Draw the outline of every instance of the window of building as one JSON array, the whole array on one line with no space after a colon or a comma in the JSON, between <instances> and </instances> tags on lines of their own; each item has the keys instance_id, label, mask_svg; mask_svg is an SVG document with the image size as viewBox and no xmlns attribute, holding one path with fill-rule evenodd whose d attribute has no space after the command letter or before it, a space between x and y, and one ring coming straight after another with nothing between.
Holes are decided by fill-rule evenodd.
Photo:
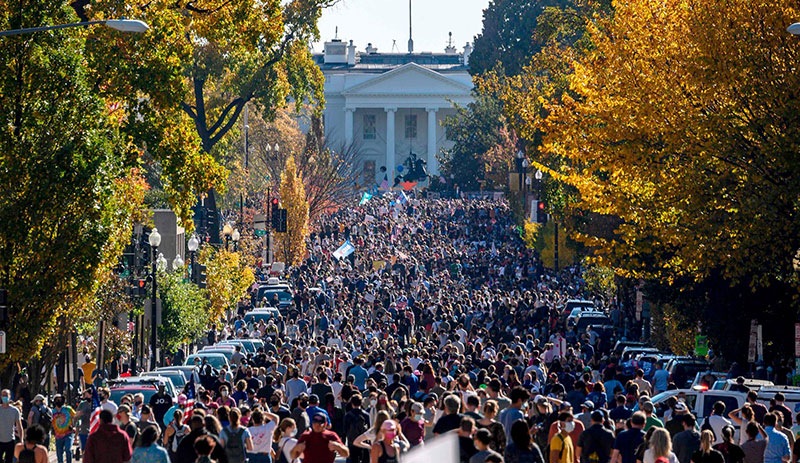
<instances>
[{"instance_id":1,"label":"window of building","mask_svg":"<svg viewBox=\"0 0 800 463\"><path fill-rule=\"evenodd\" d=\"M366 114L363 117L363 140L376 140L376 115Z\"/></svg>"},{"instance_id":2,"label":"window of building","mask_svg":"<svg viewBox=\"0 0 800 463\"><path fill-rule=\"evenodd\" d=\"M372 185L375 181L375 173L376 165L375 161L371 160L365 160L363 164L363 170L362 175L363 181L365 185Z\"/></svg>"},{"instance_id":3,"label":"window of building","mask_svg":"<svg viewBox=\"0 0 800 463\"><path fill-rule=\"evenodd\" d=\"M405 139L413 139L417 138L417 115L411 114L405 116Z\"/></svg>"}]
</instances>

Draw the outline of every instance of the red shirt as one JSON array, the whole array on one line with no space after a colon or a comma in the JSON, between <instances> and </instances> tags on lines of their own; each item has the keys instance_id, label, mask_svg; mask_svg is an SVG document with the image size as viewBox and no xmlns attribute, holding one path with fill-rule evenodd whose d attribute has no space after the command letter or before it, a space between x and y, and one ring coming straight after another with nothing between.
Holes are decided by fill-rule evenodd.
<instances>
[{"instance_id":1,"label":"red shirt","mask_svg":"<svg viewBox=\"0 0 800 463\"><path fill-rule=\"evenodd\" d=\"M303 455L303 460L316 463L334 463L336 454L328 449L328 443L331 442L343 443L335 432L327 430L320 433L313 432L312 430L307 430L298 438L298 444L303 443L307 443Z\"/></svg>"},{"instance_id":2,"label":"red shirt","mask_svg":"<svg viewBox=\"0 0 800 463\"><path fill-rule=\"evenodd\" d=\"M83 459L84 463L122 463L131 460L132 454L130 442L128 435L124 432L115 424L101 424L97 431L89 436Z\"/></svg>"}]
</instances>

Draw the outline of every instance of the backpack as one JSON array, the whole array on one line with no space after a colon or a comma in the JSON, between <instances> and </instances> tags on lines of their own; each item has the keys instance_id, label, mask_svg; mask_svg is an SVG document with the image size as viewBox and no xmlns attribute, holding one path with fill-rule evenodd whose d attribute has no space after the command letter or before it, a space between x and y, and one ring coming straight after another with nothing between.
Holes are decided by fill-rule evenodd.
<instances>
[{"instance_id":1,"label":"backpack","mask_svg":"<svg viewBox=\"0 0 800 463\"><path fill-rule=\"evenodd\" d=\"M245 463L245 452L242 439L245 429L246 428L239 427L236 431L232 431L230 428L226 428L225 433L226 433L226 437L224 449L230 463Z\"/></svg>"},{"instance_id":2,"label":"backpack","mask_svg":"<svg viewBox=\"0 0 800 463\"><path fill-rule=\"evenodd\" d=\"M19 463L35 463L35 451L26 447L24 447L20 452L17 461Z\"/></svg>"},{"instance_id":3,"label":"backpack","mask_svg":"<svg viewBox=\"0 0 800 463\"><path fill-rule=\"evenodd\" d=\"M52 412L50 408L43 406L39 406L39 417L38 424L43 427L45 431L49 431L51 429L53 416Z\"/></svg>"},{"instance_id":4,"label":"backpack","mask_svg":"<svg viewBox=\"0 0 800 463\"><path fill-rule=\"evenodd\" d=\"M352 411L353 419L349 421L348 429L345 430L348 444L352 445L358 437L369 429L369 420L364 411L360 409Z\"/></svg>"}]
</instances>

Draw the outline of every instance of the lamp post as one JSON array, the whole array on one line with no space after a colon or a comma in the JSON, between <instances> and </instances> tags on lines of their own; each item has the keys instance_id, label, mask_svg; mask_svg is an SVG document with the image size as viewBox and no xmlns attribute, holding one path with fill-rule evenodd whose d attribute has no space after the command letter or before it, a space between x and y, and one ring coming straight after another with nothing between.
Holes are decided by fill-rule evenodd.
<instances>
[{"instance_id":1,"label":"lamp post","mask_svg":"<svg viewBox=\"0 0 800 463\"><path fill-rule=\"evenodd\" d=\"M177 255L176 255L172 263L173 272L182 269L185 263L184 259L182 258L180 254L179 254Z\"/></svg>"},{"instance_id":2,"label":"lamp post","mask_svg":"<svg viewBox=\"0 0 800 463\"><path fill-rule=\"evenodd\" d=\"M107 20L99 20L48 26L18 29L12 30L0 31L0 37L35 33L69 28L80 27L95 25L102 25L122 32L135 33L143 33L149 30L149 26L144 22L139 20L121 19L111 19Z\"/></svg>"},{"instance_id":3,"label":"lamp post","mask_svg":"<svg viewBox=\"0 0 800 463\"><path fill-rule=\"evenodd\" d=\"M227 251L229 247L230 240L234 230L233 229L232 225L230 223L226 223L223 228L223 235L225 238L225 250Z\"/></svg>"},{"instance_id":4,"label":"lamp post","mask_svg":"<svg viewBox=\"0 0 800 463\"><path fill-rule=\"evenodd\" d=\"M190 254L190 276L192 280L195 284L197 283L195 275L196 275L196 265L195 261L196 253L199 247L200 241L196 233L194 233L190 238L187 244L188 249Z\"/></svg>"},{"instance_id":5,"label":"lamp post","mask_svg":"<svg viewBox=\"0 0 800 463\"><path fill-rule=\"evenodd\" d=\"M238 252L238 244L241 236L239 231L238 229L234 229L233 233L231 235L231 240L233 241L234 247L234 252Z\"/></svg>"},{"instance_id":6,"label":"lamp post","mask_svg":"<svg viewBox=\"0 0 800 463\"><path fill-rule=\"evenodd\" d=\"M157 266L158 256L163 259L163 255L157 254L158 248L161 242L161 236L156 228L153 228L149 236L148 240L152 250L152 275L151 319L150 327L151 331L151 370L156 367L157 359L157 331L156 327L157 313Z\"/></svg>"}]
</instances>

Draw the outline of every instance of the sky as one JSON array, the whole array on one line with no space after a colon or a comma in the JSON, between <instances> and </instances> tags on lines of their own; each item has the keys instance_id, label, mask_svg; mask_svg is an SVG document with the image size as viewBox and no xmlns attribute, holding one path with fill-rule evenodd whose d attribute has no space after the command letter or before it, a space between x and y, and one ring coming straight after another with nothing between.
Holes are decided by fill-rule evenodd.
<instances>
[{"instance_id":1,"label":"sky","mask_svg":"<svg viewBox=\"0 0 800 463\"><path fill-rule=\"evenodd\" d=\"M332 39L338 25L338 37L344 41L353 40L358 50L363 52L369 42L381 52L391 52L393 39L397 41L397 46L401 52L407 52L408 30L408 0L342 0L334 6L323 11L319 26L322 42L314 44L314 51L323 52L323 42ZM412 0L414 52L444 52L448 38L448 32L453 32L453 43L459 51L481 31L483 9L488 6L490 0Z\"/></svg>"}]
</instances>

